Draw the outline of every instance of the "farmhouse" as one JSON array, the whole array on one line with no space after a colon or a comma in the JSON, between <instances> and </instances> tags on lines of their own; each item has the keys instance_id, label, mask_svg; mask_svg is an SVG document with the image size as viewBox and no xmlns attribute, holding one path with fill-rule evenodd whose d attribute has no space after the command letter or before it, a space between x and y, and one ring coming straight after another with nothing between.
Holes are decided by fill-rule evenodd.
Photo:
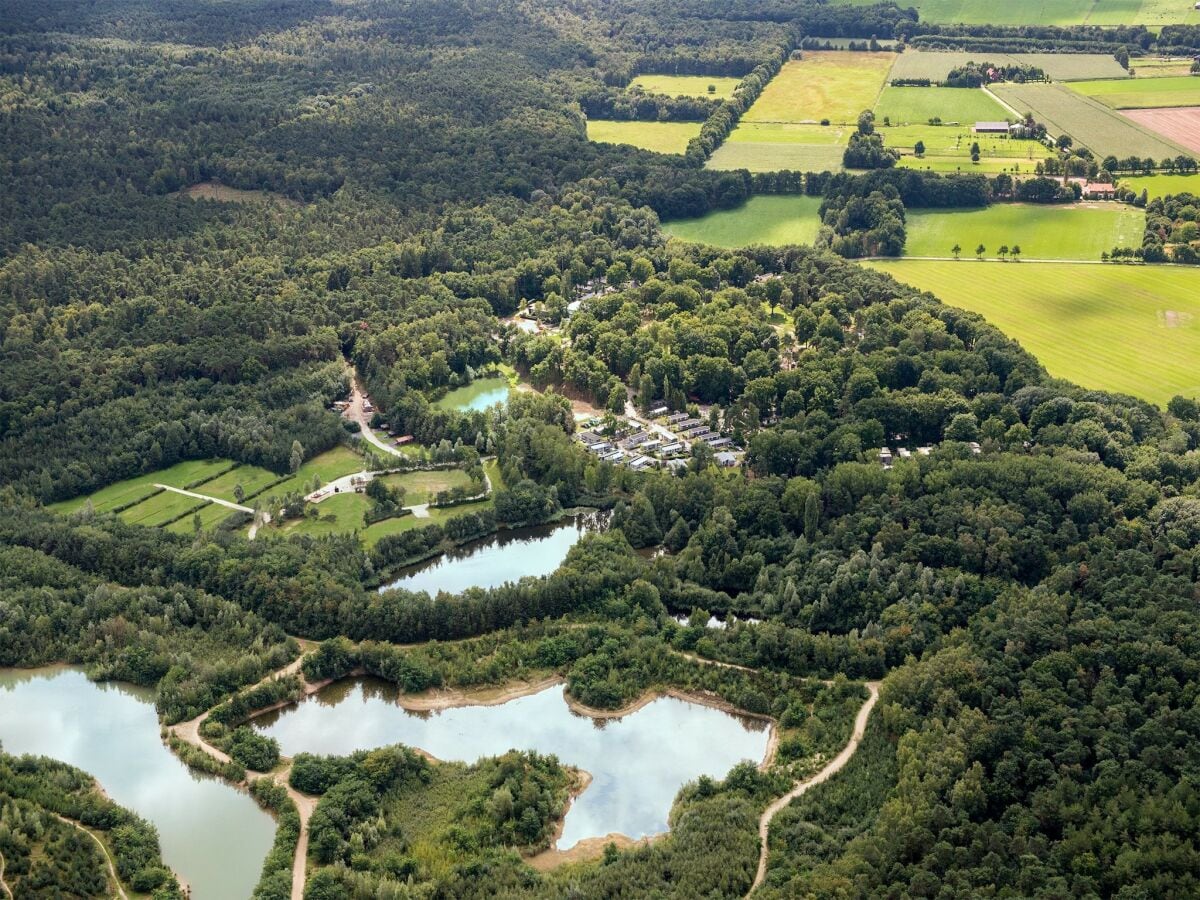
<instances>
[{"instance_id":1,"label":"farmhouse","mask_svg":"<svg viewBox=\"0 0 1200 900\"><path fill-rule=\"evenodd\" d=\"M1110 200L1115 198L1116 194L1116 188L1113 184L1087 182L1082 186L1082 196L1087 199L1105 199Z\"/></svg>"}]
</instances>

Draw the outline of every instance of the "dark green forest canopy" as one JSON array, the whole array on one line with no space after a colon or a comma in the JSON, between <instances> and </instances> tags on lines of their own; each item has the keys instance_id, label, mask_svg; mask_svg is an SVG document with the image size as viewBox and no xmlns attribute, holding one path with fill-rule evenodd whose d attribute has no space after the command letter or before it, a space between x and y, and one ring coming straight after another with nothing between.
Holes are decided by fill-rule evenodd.
<instances>
[{"instance_id":1,"label":"dark green forest canopy","mask_svg":"<svg viewBox=\"0 0 1200 900\"><path fill-rule=\"evenodd\" d=\"M779 58L805 34L888 37L902 10L762 2L206 2L4 2L0 19L0 665L79 662L95 675L156 685L163 720L188 719L296 657L295 637L363 641L386 662L390 643L444 642L403 659L413 690L453 678L498 679L488 660L566 673L577 693L610 708L673 679L683 653L757 669L756 678L884 679L882 700L855 765L775 821L766 896L982 896L1179 897L1200 894L1200 594L1200 411L1193 400L1157 407L1051 380L1033 358L982 320L839 258L803 247L723 251L667 243L658 219L743 200L749 176L705 171L684 158L587 143L581 105L648 71L742 76ZM348 392L347 359L355 365L388 425L429 445L445 440L494 451L510 490L496 513L591 504L612 508L612 529L583 538L554 576L450 597L376 590L384 574L415 557L496 528L497 514L468 514L364 548L354 536L247 539L228 530L183 537L88 511L59 517L40 506L184 460L218 456L286 473L295 440L310 456L348 439L328 405ZM757 817L771 792L758 782L699 787L682 798L673 840L620 855L571 883L536 874L511 856L451 874L436 887L448 896L625 896L650 883L663 897L742 896L753 873ZM744 468L718 471L702 453L680 475L613 468L579 449L564 392L604 406L632 398L713 405L747 451ZM431 401L501 361L545 393L518 394L504 411L453 413ZM525 299L554 308L599 282L610 287L549 335L524 335L501 323ZM189 198L179 191L207 182L280 195L236 204ZM678 625L671 615L696 611L763 620L722 630ZM933 447L884 470L879 447Z\"/></svg>"}]
</instances>

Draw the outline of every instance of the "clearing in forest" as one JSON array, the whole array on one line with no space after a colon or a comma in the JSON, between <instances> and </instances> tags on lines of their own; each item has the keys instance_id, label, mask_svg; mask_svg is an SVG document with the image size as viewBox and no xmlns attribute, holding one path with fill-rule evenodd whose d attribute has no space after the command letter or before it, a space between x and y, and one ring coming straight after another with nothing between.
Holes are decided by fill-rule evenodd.
<instances>
[{"instance_id":1,"label":"clearing in forest","mask_svg":"<svg viewBox=\"0 0 1200 900\"><path fill-rule=\"evenodd\" d=\"M1185 267L1011 262L978 262L972 259L956 262L903 260L869 263L920 290L930 291L948 304L979 313L1034 354L1053 376L1068 379L1085 387L1126 393L1164 406L1173 395L1200 396L1200 270Z\"/></svg>"},{"instance_id":2,"label":"clearing in forest","mask_svg":"<svg viewBox=\"0 0 1200 900\"><path fill-rule=\"evenodd\" d=\"M720 99L726 99L732 96L734 90L741 81L739 77L717 76L667 75L653 74L637 76L629 85L627 89L640 88L644 93L678 97L686 97ZM709 91L712 86L715 90Z\"/></svg>"},{"instance_id":3,"label":"clearing in forest","mask_svg":"<svg viewBox=\"0 0 1200 900\"><path fill-rule=\"evenodd\" d=\"M594 142L631 145L643 149L666 154L684 154L689 141L700 134L702 122L652 122L591 119L587 124L588 139Z\"/></svg>"},{"instance_id":4,"label":"clearing in forest","mask_svg":"<svg viewBox=\"0 0 1200 900\"><path fill-rule=\"evenodd\" d=\"M1100 80L1075 82L1071 86L1072 90L1094 98L1112 109L1138 109L1197 106L1200 102L1200 78L1189 75L1148 79Z\"/></svg>"},{"instance_id":5,"label":"clearing in forest","mask_svg":"<svg viewBox=\"0 0 1200 900\"><path fill-rule=\"evenodd\" d=\"M1064 134L1071 136L1078 145L1084 145L1100 157L1111 155L1119 157L1137 156L1158 159L1186 154L1186 149L1150 132L1116 111L1061 84L1031 83L996 85L992 90L1000 99L1023 113L1030 112L1056 136Z\"/></svg>"},{"instance_id":6,"label":"clearing in forest","mask_svg":"<svg viewBox=\"0 0 1200 900\"><path fill-rule=\"evenodd\" d=\"M986 247L985 257L994 257L1001 246L1020 246L1023 258L1098 261L1102 253L1119 246L1140 246L1145 222L1144 211L1122 204L1109 202L1077 204L1069 206L998 203L984 209L968 210L907 210L906 255L913 257L948 257L957 243L964 257L971 258L980 244Z\"/></svg>"},{"instance_id":7,"label":"clearing in forest","mask_svg":"<svg viewBox=\"0 0 1200 900\"><path fill-rule=\"evenodd\" d=\"M819 228L818 210L822 198L790 195L758 195L735 209L715 211L701 217L663 223L663 230L668 234L686 241L721 247L736 248L758 244L776 246L795 244L812 244Z\"/></svg>"}]
</instances>

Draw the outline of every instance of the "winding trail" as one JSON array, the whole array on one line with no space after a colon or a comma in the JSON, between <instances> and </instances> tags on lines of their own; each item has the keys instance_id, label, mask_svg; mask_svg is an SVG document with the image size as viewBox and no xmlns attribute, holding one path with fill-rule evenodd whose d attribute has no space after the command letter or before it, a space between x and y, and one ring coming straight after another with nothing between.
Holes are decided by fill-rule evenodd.
<instances>
[{"instance_id":1,"label":"winding trail","mask_svg":"<svg viewBox=\"0 0 1200 900\"><path fill-rule=\"evenodd\" d=\"M89 829L77 822L52 812L57 818L64 823L73 827L88 835L100 849L106 861L111 879L116 888L117 894L123 900L128 900L128 896L123 887L120 879L117 874L113 861L105 844Z\"/></svg>"},{"instance_id":2,"label":"winding trail","mask_svg":"<svg viewBox=\"0 0 1200 900\"><path fill-rule=\"evenodd\" d=\"M794 785L791 790L770 804L762 815L759 822L760 854L756 876L745 897L750 897L766 878L769 848L769 830L771 822L777 813L810 788L827 780L843 768L855 753L862 739L869 716L879 697L879 682L865 682L869 695L855 718L854 727L850 740L840 753L815 775Z\"/></svg>"},{"instance_id":3,"label":"winding trail","mask_svg":"<svg viewBox=\"0 0 1200 900\"><path fill-rule=\"evenodd\" d=\"M13 894L11 889L4 880L5 861L2 853L0 853L0 889L2 889L9 900L13 900Z\"/></svg>"}]
</instances>

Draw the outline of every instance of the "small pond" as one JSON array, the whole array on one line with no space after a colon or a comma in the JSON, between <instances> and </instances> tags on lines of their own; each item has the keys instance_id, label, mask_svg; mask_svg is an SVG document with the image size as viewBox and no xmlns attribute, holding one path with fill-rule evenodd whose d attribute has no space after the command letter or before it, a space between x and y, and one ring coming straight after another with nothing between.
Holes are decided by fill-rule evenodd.
<instances>
[{"instance_id":1,"label":"small pond","mask_svg":"<svg viewBox=\"0 0 1200 900\"><path fill-rule=\"evenodd\" d=\"M554 524L502 531L401 571L400 577L383 586L381 590L400 588L411 591L425 591L435 596L438 592L459 593L471 587L490 588L528 576L543 576L551 574L562 564L568 552L585 533L603 525L603 514L591 513L574 516Z\"/></svg>"},{"instance_id":2,"label":"small pond","mask_svg":"<svg viewBox=\"0 0 1200 900\"><path fill-rule=\"evenodd\" d=\"M333 684L311 699L255 720L258 728L279 741L283 753L293 755L302 751L336 755L398 743L420 748L440 759L470 762L516 749L557 755L563 763L587 770L594 778L568 811L557 849L568 849L581 840L615 832L637 838L667 831L669 810L680 786L705 774L719 779L741 760L762 761L767 751L770 732L766 721L738 717L705 705L663 696L619 719L595 719L576 713L567 705L561 685L493 706L462 706L434 712L413 712L400 707L396 687L374 679L352 679Z\"/></svg>"},{"instance_id":3,"label":"small pond","mask_svg":"<svg viewBox=\"0 0 1200 900\"><path fill-rule=\"evenodd\" d=\"M152 691L123 684L90 682L80 670L64 667L27 670L0 669L0 742L7 753L46 755L91 773L115 802L135 811L158 828L164 861L191 887L193 900L231 900L250 897L274 838L275 821L246 794L218 780L194 774L161 742Z\"/></svg>"},{"instance_id":4,"label":"small pond","mask_svg":"<svg viewBox=\"0 0 1200 900\"><path fill-rule=\"evenodd\" d=\"M465 386L451 390L435 404L439 407L466 412L471 411L481 411L497 404L503 404L507 401L510 389L509 381L502 375L477 379Z\"/></svg>"}]
</instances>

